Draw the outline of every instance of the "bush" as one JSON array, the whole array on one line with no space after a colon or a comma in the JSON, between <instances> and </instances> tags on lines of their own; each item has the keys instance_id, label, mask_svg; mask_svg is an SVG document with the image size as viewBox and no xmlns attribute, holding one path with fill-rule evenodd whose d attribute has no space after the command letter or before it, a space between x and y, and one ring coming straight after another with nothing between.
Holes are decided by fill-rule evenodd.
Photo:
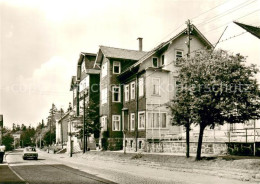
<instances>
[{"instance_id":1,"label":"bush","mask_svg":"<svg viewBox=\"0 0 260 184\"><path fill-rule=\"evenodd\" d=\"M135 154L135 155L130 158L132 159L139 159L143 157L143 154L141 153L137 153L139 154Z\"/></svg>"}]
</instances>

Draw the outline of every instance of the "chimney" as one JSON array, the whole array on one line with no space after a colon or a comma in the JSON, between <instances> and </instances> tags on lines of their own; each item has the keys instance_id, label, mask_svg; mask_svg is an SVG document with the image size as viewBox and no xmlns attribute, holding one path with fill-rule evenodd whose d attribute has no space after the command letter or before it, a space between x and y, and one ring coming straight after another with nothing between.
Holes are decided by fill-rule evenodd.
<instances>
[{"instance_id":1,"label":"chimney","mask_svg":"<svg viewBox=\"0 0 260 184\"><path fill-rule=\"evenodd\" d=\"M142 42L143 38L139 37L136 39L139 40L139 51L142 51Z\"/></svg>"}]
</instances>

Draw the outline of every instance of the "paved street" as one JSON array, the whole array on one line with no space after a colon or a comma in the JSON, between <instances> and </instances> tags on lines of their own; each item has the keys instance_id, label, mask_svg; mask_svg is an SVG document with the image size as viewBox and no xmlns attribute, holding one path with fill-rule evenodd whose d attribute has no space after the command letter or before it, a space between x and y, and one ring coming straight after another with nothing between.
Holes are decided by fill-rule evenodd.
<instances>
[{"instance_id":1,"label":"paved street","mask_svg":"<svg viewBox=\"0 0 260 184\"><path fill-rule=\"evenodd\" d=\"M241 184L246 182L231 179L221 178L221 177L195 173L181 172L174 170L168 170L155 166L154 167L138 164L135 162L125 162L114 160L101 160L97 159L93 160L84 158L79 154L73 155L72 159L66 154L50 154L39 150L39 160L28 160L24 161L22 158L22 150L16 150L16 151L9 153L6 158L8 165L7 164L0 166L3 170L7 170L10 166L9 175L12 174L13 180L11 183L28 183L32 184L37 183L41 184L58 183L113 183L148 183L146 184L155 183L192 184L190 183L201 184L215 183L218 184ZM8 183L6 179L3 180L0 172L0 183ZM11 170L19 176L18 178ZM250 181L245 183L251 183Z\"/></svg>"},{"instance_id":2,"label":"paved street","mask_svg":"<svg viewBox=\"0 0 260 184\"><path fill-rule=\"evenodd\" d=\"M5 157L11 169L23 180L27 183L34 184L38 184L36 183L43 184L43 183L50 184L57 184L61 183L62 184L66 183L70 184L75 183L75 184L86 183L114 183L112 182L93 175L80 171L59 163L46 159L45 157L39 156L39 160L22 160L22 150L17 150L9 154ZM13 181L9 181L6 180L2 183L7 183L9 182L13 183ZM7 164L3 169L7 170ZM15 182L21 182L17 178ZM0 183L3 182L1 178Z\"/></svg>"}]
</instances>

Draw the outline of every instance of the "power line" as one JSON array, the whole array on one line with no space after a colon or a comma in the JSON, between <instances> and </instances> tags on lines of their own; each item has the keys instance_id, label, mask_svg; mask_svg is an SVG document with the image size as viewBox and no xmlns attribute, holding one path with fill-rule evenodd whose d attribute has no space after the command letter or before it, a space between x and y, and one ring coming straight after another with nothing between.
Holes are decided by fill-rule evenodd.
<instances>
[{"instance_id":1,"label":"power line","mask_svg":"<svg viewBox=\"0 0 260 184\"><path fill-rule=\"evenodd\" d=\"M208 20L205 19L205 21L203 21L200 23L196 25L198 26L203 24L204 25L209 23L224 16L225 16L238 10L255 2L257 0L254 0L250 2L246 2L242 3L237 6L226 11L226 13L217 15L213 17Z\"/></svg>"},{"instance_id":2,"label":"power line","mask_svg":"<svg viewBox=\"0 0 260 184\"><path fill-rule=\"evenodd\" d=\"M243 16L235 20L238 20L252 14L258 11L260 11L260 9L258 9L254 11Z\"/></svg>"},{"instance_id":3,"label":"power line","mask_svg":"<svg viewBox=\"0 0 260 184\"><path fill-rule=\"evenodd\" d=\"M226 39L220 40L218 43L221 43L229 40L237 37L249 32L246 31L239 34L235 35L234 35ZM206 50L204 47L203 48L197 49L191 52L192 53L202 50ZM213 44L213 45L217 43L217 42Z\"/></svg>"},{"instance_id":4,"label":"power line","mask_svg":"<svg viewBox=\"0 0 260 184\"><path fill-rule=\"evenodd\" d=\"M220 26L214 28L210 30L209 30L206 32L204 34L212 31L218 29L227 25L230 23L233 23L233 21L228 21L230 22L227 22L223 24ZM258 11L260 11L260 9L258 9L254 11L242 16L235 20L238 20L242 18L252 14Z\"/></svg>"},{"instance_id":5,"label":"power line","mask_svg":"<svg viewBox=\"0 0 260 184\"><path fill-rule=\"evenodd\" d=\"M246 31L239 34L235 35L234 35L226 39L219 41L219 43L229 40L242 35L249 32Z\"/></svg>"},{"instance_id":6,"label":"power line","mask_svg":"<svg viewBox=\"0 0 260 184\"><path fill-rule=\"evenodd\" d=\"M212 10L220 6L222 6L222 5L227 3L228 2L230 1L225 1L225 2L218 5L204 12L203 12L196 16L192 18L191 19L191 20L195 19L200 16L205 14L206 13L207 13Z\"/></svg>"}]
</instances>

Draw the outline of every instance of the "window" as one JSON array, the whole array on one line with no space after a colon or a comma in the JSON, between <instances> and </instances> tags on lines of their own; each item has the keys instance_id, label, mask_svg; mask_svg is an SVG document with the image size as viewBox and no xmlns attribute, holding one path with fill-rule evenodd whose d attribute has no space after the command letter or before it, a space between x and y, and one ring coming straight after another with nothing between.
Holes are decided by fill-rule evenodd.
<instances>
[{"instance_id":1,"label":"window","mask_svg":"<svg viewBox=\"0 0 260 184\"><path fill-rule=\"evenodd\" d=\"M101 74L102 72L102 78L106 76L107 74L107 62L103 64L102 67Z\"/></svg>"},{"instance_id":2,"label":"window","mask_svg":"<svg viewBox=\"0 0 260 184\"><path fill-rule=\"evenodd\" d=\"M125 102L129 101L129 85L125 85L124 87L125 101Z\"/></svg>"},{"instance_id":3,"label":"window","mask_svg":"<svg viewBox=\"0 0 260 184\"><path fill-rule=\"evenodd\" d=\"M102 88L101 97L101 104L103 104L107 103L107 88L103 89Z\"/></svg>"},{"instance_id":4,"label":"window","mask_svg":"<svg viewBox=\"0 0 260 184\"><path fill-rule=\"evenodd\" d=\"M160 81L160 79L158 78L153 78L152 80L152 84L153 88L152 86L153 91L152 94L155 95L159 95Z\"/></svg>"},{"instance_id":5,"label":"window","mask_svg":"<svg viewBox=\"0 0 260 184\"><path fill-rule=\"evenodd\" d=\"M120 87L118 86L112 86L112 101L115 102L120 102L121 101L120 98Z\"/></svg>"},{"instance_id":6,"label":"window","mask_svg":"<svg viewBox=\"0 0 260 184\"><path fill-rule=\"evenodd\" d=\"M143 96L144 94L144 78L139 78L139 85L138 83L139 89L139 97Z\"/></svg>"},{"instance_id":7,"label":"window","mask_svg":"<svg viewBox=\"0 0 260 184\"><path fill-rule=\"evenodd\" d=\"M153 67L156 67L157 69L158 65L158 58L154 57L155 58L152 58L153 63Z\"/></svg>"},{"instance_id":8,"label":"window","mask_svg":"<svg viewBox=\"0 0 260 184\"><path fill-rule=\"evenodd\" d=\"M101 131L107 131L107 116L102 116L101 119Z\"/></svg>"},{"instance_id":9,"label":"window","mask_svg":"<svg viewBox=\"0 0 260 184\"><path fill-rule=\"evenodd\" d=\"M153 113L148 113L148 128L166 128L166 113L162 113L157 112Z\"/></svg>"},{"instance_id":10,"label":"window","mask_svg":"<svg viewBox=\"0 0 260 184\"><path fill-rule=\"evenodd\" d=\"M138 115L138 129L144 129L145 127L145 113L143 112L139 112Z\"/></svg>"},{"instance_id":11,"label":"window","mask_svg":"<svg viewBox=\"0 0 260 184\"><path fill-rule=\"evenodd\" d=\"M139 149L142 149L142 141L139 141Z\"/></svg>"},{"instance_id":12,"label":"window","mask_svg":"<svg viewBox=\"0 0 260 184\"><path fill-rule=\"evenodd\" d=\"M161 65L163 66L165 64L164 60L165 58L164 57L166 56L162 55L161 58Z\"/></svg>"},{"instance_id":13,"label":"window","mask_svg":"<svg viewBox=\"0 0 260 184\"><path fill-rule=\"evenodd\" d=\"M120 131L120 115L112 115L112 130L115 131Z\"/></svg>"},{"instance_id":14,"label":"window","mask_svg":"<svg viewBox=\"0 0 260 184\"><path fill-rule=\"evenodd\" d=\"M132 82L131 85L131 99L135 99L135 82Z\"/></svg>"},{"instance_id":15,"label":"window","mask_svg":"<svg viewBox=\"0 0 260 184\"><path fill-rule=\"evenodd\" d=\"M121 72L121 63L118 61L113 61L113 73L116 74L120 74Z\"/></svg>"},{"instance_id":16,"label":"window","mask_svg":"<svg viewBox=\"0 0 260 184\"><path fill-rule=\"evenodd\" d=\"M179 65L180 64L180 60L183 56L183 51L179 50L176 50L175 55L176 61L176 65Z\"/></svg>"},{"instance_id":17,"label":"window","mask_svg":"<svg viewBox=\"0 0 260 184\"><path fill-rule=\"evenodd\" d=\"M133 140L131 140L130 142L130 146L132 149L133 145Z\"/></svg>"},{"instance_id":18,"label":"window","mask_svg":"<svg viewBox=\"0 0 260 184\"><path fill-rule=\"evenodd\" d=\"M131 118L130 123L131 121L130 126L130 130L135 130L135 113L131 113Z\"/></svg>"}]
</instances>

